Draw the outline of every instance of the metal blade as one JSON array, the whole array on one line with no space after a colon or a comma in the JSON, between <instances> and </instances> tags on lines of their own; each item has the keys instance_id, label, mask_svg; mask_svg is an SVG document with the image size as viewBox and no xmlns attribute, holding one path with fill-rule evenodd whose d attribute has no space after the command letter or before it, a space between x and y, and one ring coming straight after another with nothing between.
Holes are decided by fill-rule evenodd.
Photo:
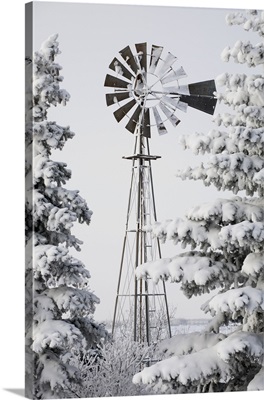
<instances>
[{"instance_id":1,"label":"metal blade","mask_svg":"<svg viewBox=\"0 0 264 400\"><path fill-rule=\"evenodd\" d=\"M129 85L131 85L131 84L120 79L107 74L106 77L104 85L105 87L109 87L120 88L129 89Z\"/></svg>"},{"instance_id":2,"label":"metal blade","mask_svg":"<svg viewBox=\"0 0 264 400\"><path fill-rule=\"evenodd\" d=\"M164 124L163 123L159 113L155 105L153 108L152 106L153 113L156 123L156 124L158 131L159 135L162 135L167 133L167 131Z\"/></svg>"},{"instance_id":3,"label":"metal blade","mask_svg":"<svg viewBox=\"0 0 264 400\"><path fill-rule=\"evenodd\" d=\"M107 106L109 106L116 103L120 102L130 97L130 92L115 92L117 93L106 94L106 98Z\"/></svg>"},{"instance_id":4,"label":"metal blade","mask_svg":"<svg viewBox=\"0 0 264 400\"><path fill-rule=\"evenodd\" d=\"M133 71L136 73L138 72L138 66L136 62L129 46L127 46L118 53L123 57L123 58L132 70Z\"/></svg>"},{"instance_id":5,"label":"metal blade","mask_svg":"<svg viewBox=\"0 0 264 400\"><path fill-rule=\"evenodd\" d=\"M189 95L191 96L184 95L180 95L180 100L186 103L191 107L199 110L208 114L213 115L215 110L217 99L212 97L206 96L201 96Z\"/></svg>"},{"instance_id":6,"label":"metal blade","mask_svg":"<svg viewBox=\"0 0 264 400\"><path fill-rule=\"evenodd\" d=\"M156 68L162 52L163 51L163 47L154 45L152 45L151 54L149 70L149 73L154 74Z\"/></svg>"},{"instance_id":7,"label":"metal blade","mask_svg":"<svg viewBox=\"0 0 264 400\"><path fill-rule=\"evenodd\" d=\"M163 87L163 92L168 94L173 95L183 94L190 95L189 90L189 85L180 85L182 86L167 87Z\"/></svg>"},{"instance_id":8,"label":"metal blade","mask_svg":"<svg viewBox=\"0 0 264 400\"><path fill-rule=\"evenodd\" d=\"M140 44L136 44L135 46L138 54L137 54L139 62L139 63L141 67L142 72L147 72L147 43L138 43Z\"/></svg>"},{"instance_id":9,"label":"metal blade","mask_svg":"<svg viewBox=\"0 0 264 400\"><path fill-rule=\"evenodd\" d=\"M213 80L208 80L210 81L206 81L190 84L189 85L189 90L191 95L201 95L214 97L214 93L216 90L215 81Z\"/></svg>"},{"instance_id":10,"label":"metal blade","mask_svg":"<svg viewBox=\"0 0 264 400\"><path fill-rule=\"evenodd\" d=\"M138 122L139 120L140 114L142 110L142 107L140 106L138 106L130 119L127 125L126 124L126 129L130 131L132 133L134 133L135 130Z\"/></svg>"},{"instance_id":11,"label":"metal blade","mask_svg":"<svg viewBox=\"0 0 264 400\"><path fill-rule=\"evenodd\" d=\"M114 115L117 121L120 122L122 119L131 109L136 103L136 102L135 98L124 105L114 112Z\"/></svg>"},{"instance_id":12,"label":"metal blade","mask_svg":"<svg viewBox=\"0 0 264 400\"><path fill-rule=\"evenodd\" d=\"M175 71L173 70L161 79L161 82L164 84L171 82L175 80L177 80L181 79L185 77L187 77L187 75L183 68L184 67L181 67Z\"/></svg>"},{"instance_id":13,"label":"metal blade","mask_svg":"<svg viewBox=\"0 0 264 400\"><path fill-rule=\"evenodd\" d=\"M115 57L109 66L110 70L111 69L120 75L123 76L129 80L130 80L134 77L134 73L133 75L122 63L116 58Z\"/></svg>"},{"instance_id":14,"label":"metal blade","mask_svg":"<svg viewBox=\"0 0 264 400\"><path fill-rule=\"evenodd\" d=\"M167 107L164 103L160 102L159 105L162 111L169 120L173 126L177 126L180 122L180 121L174 114L172 110Z\"/></svg>"},{"instance_id":15,"label":"metal blade","mask_svg":"<svg viewBox=\"0 0 264 400\"><path fill-rule=\"evenodd\" d=\"M150 113L149 108L146 108L143 113L143 130L142 135L149 138L151 137L150 119Z\"/></svg>"},{"instance_id":16,"label":"metal blade","mask_svg":"<svg viewBox=\"0 0 264 400\"><path fill-rule=\"evenodd\" d=\"M171 67L173 64L177 59L174 55L169 52L163 64L158 72L158 76L161 78L163 78L163 75L169 70L167 69L171 69Z\"/></svg>"},{"instance_id":17,"label":"metal blade","mask_svg":"<svg viewBox=\"0 0 264 400\"><path fill-rule=\"evenodd\" d=\"M189 89L189 85L180 85L177 90L178 90L178 94L190 95Z\"/></svg>"},{"instance_id":18,"label":"metal blade","mask_svg":"<svg viewBox=\"0 0 264 400\"><path fill-rule=\"evenodd\" d=\"M186 112L187 111L188 103L184 102L179 100L179 97L173 98L172 98L168 96L163 96L161 99L161 100L163 103L167 103L170 107L171 105L174 110L175 110L175 108L180 110L184 112Z\"/></svg>"}]
</instances>

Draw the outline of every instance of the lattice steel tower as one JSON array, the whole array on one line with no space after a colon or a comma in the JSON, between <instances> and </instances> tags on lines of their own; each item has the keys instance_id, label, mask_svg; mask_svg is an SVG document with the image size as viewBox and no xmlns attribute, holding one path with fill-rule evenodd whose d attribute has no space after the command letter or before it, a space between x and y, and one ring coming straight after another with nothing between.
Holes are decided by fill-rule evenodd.
<instances>
[{"instance_id":1,"label":"lattice steel tower","mask_svg":"<svg viewBox=\"0 0 264 400\"><path fill-rule=\"evenodd\" d=\"M136 341L145 341L149 344L163 337L171 337L171 332L168 305L165 286L164 282L156 285L150 280L143 281L135 279L135 269L141 264L161 258L160 244L157 238L153 239L146 227L157 220L151 162L161 157L150 153L149 140L154 128L161 135L168 133L165 124L167 120L175 127L181 122L175 114L177 110L186 112L188 106L212 115L216 105L216 99L214 95L216 88L213 80L185 85L180 85L179 81L187 76L182 66L177 67L177 58L169 52L162 60L163 47L152 45L149 52L147 43L135 44L135 52L128 46L120 51L118 57L114 58L109 66L112 75L107 74L104 86L112 88L112 92L106 94L106 101L108 106L115 106L114 116L119 123L125 116L127 120L126 129L135 135L134 151L131 156L122 157L132 162L132 171L128 202L127 215L115 305L112 332L122 328L124 324L130 324L131 338Z\"/></svg>"}]
</instances>

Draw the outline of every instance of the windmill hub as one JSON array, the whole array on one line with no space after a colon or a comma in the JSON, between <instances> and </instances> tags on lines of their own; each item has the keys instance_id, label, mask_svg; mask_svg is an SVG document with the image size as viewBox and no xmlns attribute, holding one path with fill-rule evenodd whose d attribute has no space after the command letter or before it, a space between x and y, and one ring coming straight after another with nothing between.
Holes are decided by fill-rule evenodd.
<instances>
[{"instance_id":1,"label":"windmill hub","mask_svg":"<svg viewBox=\"0 0 264 400\"><path fill-rule=\"evenodd\" d=\"M143 77L141 73L137 75L137 76L132 86L132 94L139 105L149 108L158 105L163 94L163 88L161 83L156 75L148 73L145 73Z\"/></svg>"}]
</instances>

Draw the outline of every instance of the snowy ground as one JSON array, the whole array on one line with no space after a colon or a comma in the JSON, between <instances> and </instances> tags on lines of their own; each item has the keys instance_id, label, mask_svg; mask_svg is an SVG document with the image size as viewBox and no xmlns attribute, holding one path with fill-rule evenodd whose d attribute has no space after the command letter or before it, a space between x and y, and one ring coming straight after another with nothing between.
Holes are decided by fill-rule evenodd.
<instances>
[{"instance_id":1,"label":"snowy ground","mask_svg":"<svg viewBox=\"0 0 264 400\"><path fill-rule=\"evenodd\" d=\"M171 325L172 335L173 336L177 334L185 334L195 332L201 332L206 326L208 322L208 320L204 319L175 319L171 321Z\"/></svg>"},{"instance_id":2,"label":"snowy ground","mask_svg":"<svg viewBox=\"0 0 264 400\"><path fill-rule=\"evenodd\" d=\"M171 320L171 324L172 336L179 334L185 334L195 332L199 332L203 331L210 320L206 319L176 319L172 321ZM220 332L224 334L230 333L232 331L236 329L236 325L229 324L231 325L227 326L224 326L220 328Z\"/></svg>"},{"instance_id":3,"label":"snowy ground","mask_svg":"<svg viewBox=\"0 0 264 400\"><path fill-rule=\"evenodd\" d=\"M172 336L179 334L186 334L194 332L199 332L203 331L210 320L206 319L184 319L180 318L182 319L173 319L171 322L171 328ZM235 330L236 326L234 325L230 325L228 326L224 326L220 328L220 332L224 334L226 334L234 330ZM111 333L112 323L108 321L106 322L105 322L107 330Z\"/></svg>"}]
</instances>

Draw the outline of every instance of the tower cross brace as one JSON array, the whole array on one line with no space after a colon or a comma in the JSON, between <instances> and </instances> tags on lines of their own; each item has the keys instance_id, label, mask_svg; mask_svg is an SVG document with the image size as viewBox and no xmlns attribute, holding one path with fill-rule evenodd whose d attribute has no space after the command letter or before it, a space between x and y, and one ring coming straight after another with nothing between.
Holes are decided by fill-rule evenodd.
<instances>
[{"instance_id":1,"label":"tower cross brace","mask_svg":"<svg viewBox=\"0 0 264 400\"><path fill-rule=\"evenodd\" d=\"M115 334L119 327L130 322L130 327L133 340L135 341L151 343L165 337L171 337L171 329L170 325L168 304L165 283L154 284L149 280L136 279L135 274L136 268L140 265L161 257L161 252L159 240L152 238L151 234L146 227L157 220L151 162L162 157L156 156L150 154L149 139L141 135L139 126L135 136L135 141L134 154L123 158L132 161L132 170L130 186L125 231L119 273L112 328L112 333Z\"/></svg>"}]
</instances>

